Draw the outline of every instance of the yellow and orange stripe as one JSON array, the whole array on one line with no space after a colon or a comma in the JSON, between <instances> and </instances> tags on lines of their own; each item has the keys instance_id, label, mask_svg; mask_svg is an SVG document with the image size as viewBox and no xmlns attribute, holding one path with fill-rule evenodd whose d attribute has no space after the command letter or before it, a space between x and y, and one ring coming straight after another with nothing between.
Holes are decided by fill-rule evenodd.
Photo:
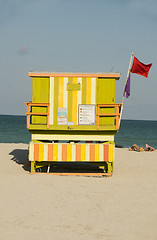
<instances>
[{"instance_id":1,"label":"yellow and orange stripe","mask_svg":"<svg viewBox=\"0 0 157 240\"><path fill-rule=\"evenodd\" d=\"M52 144L46 143L38 143L30 142L29 149L29 160L32 161L55 161L60 162L58 161L65 162L82 162L102 162L107 161L112 162L114 159L114 144L92 144L94 143L88 144L76 144L56 143Z\"/></svg>"}]
</instances>

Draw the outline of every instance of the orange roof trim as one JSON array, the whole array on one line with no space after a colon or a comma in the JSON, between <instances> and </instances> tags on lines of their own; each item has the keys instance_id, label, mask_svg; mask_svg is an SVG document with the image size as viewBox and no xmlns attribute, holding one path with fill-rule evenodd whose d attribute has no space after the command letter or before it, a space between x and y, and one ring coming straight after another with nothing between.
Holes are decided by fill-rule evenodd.
<instances>
[{"instance_id":1,"label":"orange roof trim","mask_svg":"<svg viewBox=\"0 0 157 240\"><path fill-rule=\"evenodd\" d=\"M28 75L30 77L95 77L114 78L118 80L120 77L120 73L57 73L41 72L29 72Z\"/></svg>"}]
</instances>

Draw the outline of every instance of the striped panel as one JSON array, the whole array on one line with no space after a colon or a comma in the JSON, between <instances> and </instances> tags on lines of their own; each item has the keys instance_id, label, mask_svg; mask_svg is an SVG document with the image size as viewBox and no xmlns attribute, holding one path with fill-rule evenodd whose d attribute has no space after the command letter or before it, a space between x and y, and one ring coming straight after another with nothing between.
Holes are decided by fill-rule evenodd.
<instances>
[{"instance_id":1,"label":"striped panel","mask_svg":"<svg viewBox=\"0 0 157 240\"><path fill-rule=\"evenodd\" d=\"M45 144L37 143L33 143L31 142L29 146L29 160L32 161L60 161L67 162L65 161L73 162L77 161L76 162L80 161L85 162L83 161L89 162L87 161L94 162L100 162L107 161L111 162L115 160L114 159L115 148L113 144L60 144L49 144L43 143Z\"/></svg>"},{"instance_id":2,"label":"striped panel","mask_svg":"<svg viewBox=\"0 0 157 240\"><path fill-rule=\"evenodd\" d=\"M85 161L88 162L90 161L90 146L91 145L87 144L84 146L86 147L85 156Z\"/></svg>"},{"instance_id":3,"label":"striped panel","mask_svg":"<svg viewBox=\"0 0 157 240\"><path fill-rule=\"evenodd\" d=\"M74 144L72 144L71 149L72 147L71 152L71 161L74 162L76 161L76 145Z\"/></svg>"},{"instance_id":4,"label":"striped panel","mask_svg":"<svg viewBox=\"0 0 157 240\"><path fill-rule=\"evenodd\" d=\"M49 92L50 90L49 97L50 108L50 112L49 119L50 117L49 121L50 125L53 125L54 111L54 77L50 77L50 88Z\"/></svg>"},{"instance_id":5,"label":"striped panel","mask_svg":"<svg viewBox=\"0 0 157 240\"><path fill-rule=\"evenodd\" d=\"M37 161L43 161L43 157L44 149L44 144L39 144L39 160Z\"/></svg>"},{"instance_id":6,"label":"striped panel","mask_svg":"<svg viewBox=\"0 0 157 240\"><path fill-rule=\"evenodd\" d=\"M68 120L67 118L68 122L70 122L72 121L72 91L68 91ZM74 81L73 80L70 76L68 79L68 83L70 84Z\"/></svg>"},{"instance_id":7,"label":"striped panel","mask_svg":"<svg viewBox=\"0 0 157 240\"><path fill-rule=\"evenodd\" d=\"M82 104L96 104L96 78L82 78L82 88L81 92L82 98Z\"/></svg>"},{"instance_id":8,"label":"striped panel","mask_svg":"<svg viewBox=\"0 0 157 240\"><path fill-rule=\"evenodd\" d=\"M86 104L91 104L91 78L87 78L86 81Z\"/></svg>"},{"instance_id":9,"label":"striped panel","mask_svg":"<svg viewBox=\"0 0 157 240\"><path fill-rule=\"evenodd\" d=\"M95 146L96 145L92 144L90 146L90 161L94 162L95 160Z\"/></svg>"},{"instance_id":10,"label":"striped panel","mask_svg":"<svg viewBox=\"0 0 157 240\"><path fill-rule=\"evenodd\" d=\"M77 126L78 124L78 108L79 104L82 104L82 78L78 78L78 84L80 84L80 91L77 91Z\"/></svg>"},{"instance_id":11,"label":"striped panel","mask_svg":"<svg viewBox=\"0 0 157 240\"><path fill-rule=\"evenodd\" d=\"M34 144L34 161L38 161L39 159L39 144Z\"/></svg>"},{"instance_id":12,"label":"striped panel","mask_svg":"<svg viewBox=\"0 0 157 240\"><path fill-rule=\"evenodd\" d=\"M85 161L85 144L81 144L81 161Z\"/></svg>"},{"instance_id":13,"label":"striped panel","mask_svg":"<svg viewBox=\"0 0 157 240\"><path fill-rule=\"evenodd\" d=\"M113 160L113 147L114 149L113 145L108 145L109 149L109 157L108 157L110 162L114 161Z\"/></svg>"},{"instance_id":14,"label":"striped panel","mask_svg":"<svg viewBox=\"0 0 157 240\"><path fill-rule=\"evenodd\" d=\"M29 145L29 161L33 161L34 159L34 146L33 142L30 142Z\"/></svg>"},{"instance_id":15,"label":"striped panel","mask_svg":"<svg viewBox=\"0 0 157 240\"><path fill-rule=\"evenodd\" d=\"M54 104L53 102L54 106L54 125L58 125L57 124L58 120L57 122L58 110L58 101L59 87L59 79L60 78L56 77L54 79Z\"/></svg>"},{"instance_id":16,"label":"striped panel","mask_svg":"<svg viewBox=\"0 0 157 240\"><path fill-rule=\"evenodd\" d=\"M63 107L66 108L67 108L68 97L68 93L67 88L68 78L66 77L64 77L64 81L63 92Z\"/></svg>"},{"instance_id":17,"label":"striped panel","mask_svg":"<svg viewBox=\"0 0 157 240\"><path fill-rule=\"evenodd\" d=\"M99 161L99 147L100 145L99 144L95 144L95 161Z\"/></svg>"},{"instance_id":18,"label":"striped panel","mask_svg":"<svg viewBox=\"0 0 157 240\"><path fill-rule=\"evenodd\" d=\"M50 144L48 146L48 161L53 161L53 146L54 145Z\"/></svg>"},{"instance_id":19,"label":"striped panel","mask_svg":"<svg viewBox=\"0 0 157 240\"><path fill-rule=\"evenodd\" d=\"M86 104L86 79L84 76L82 79L82 104Z\"/></svg>"},{"instance_id":20,"label":"striped panel","mask_svg":"<svg viewBox=\"0 0 157 240\"><path fill-rule=\"evenodd\" d=\"M104 146L105 145L101 144L99 146L99 160L100 162L104 161Z\"/></svg>"},{"instance_id":21,"label":"striped panel","mask_svg":"<svg viewBox=\"0 0 157 240\"><path fill-rule=\"evenodd\" d=\"M91 104L96 104L96 78L91 78Z\"/></svg>"},{"instance_id":22,"label":"striped panel","mask_svg":"<svg viewBox=\"0 0 157 240\"><path fill-rule=\"evenodd\" d=\"M67 161L71 161L71 144L67 144Z\"/></svg>"},{"instance_id":23,"label":"striped panel","mask_svg":"<svg viewBox=\"0 0 157 240\"><path fill-rule=\"evenodd\" d=\"M54 144L53 147L53 161L57 161L58 159L58 144Z\"/></svg>"},{"instance_id":24,"label":"striped panel","mask_svg":"<svg viewBox=\"0 0 157 240\"><path fill-rule=\"evenodd\" d=\"M78 105L81 104L96 104L96 78L91 78L83 77L85 78L79 77L54 77L50 77L50 92L49 96L50 108L50 125L57 124L58 108L63 108L63 107L68 109L68 121L70 122L74 122L74 126L78 124ZM68 82L74 84L80 84L80 90L72 91L67 91L67 86Z\"/></svg>"},{"instance_id":25,"label":"striped panel","mask_svg":"<svg viewBox=\"0 0 157 240\"><path fill-rule=\"evenodd\" d=\"M77 123L77 107L78 109L77 104L77 92L79 91L72 91L72 123L73 121L75 126ZM78 78L73 78L73 84L77 84L77 82Z\"/></svg>"},{"instance_id":26,"label":"striped panel","mask_svg":"<svg viewBox=\"0 0 157 240\"><path fill-rule=\"evenodd\" d=\"M48 161L48 144L44 144L43 157L43 161Z\"/></svg>"},{"instance_id":27,"label":"striped panel","mask_svg":"<svg viewBox=\"0 0 157 240\"><path fill-rule=\"evenodd\" d=\"M77 144L79 145L76 145L76 161L81 161L81 144Z\"/></svg>"},{"instance_id":28,"label":"striped panel","mask_svg":"<svg viewBox=\"0 0 157 240\"><path fill-rule=\"evenodd\" d=\"M59 88L58 101L58 108L63 108L63 77L59 77Z\"/></svg>"},{"instance_id":29,"label":"striped panel","mask_svg":"<svg viewBox=\"0 0 157 240\"><path fill-rule=\"evenodd\" d=\"M66 161L67 159L67 144L63 144L62 147L62 161Z\"/></svg>"},{"instance_id":30,"label":"striped panel","mask_svg":"<svg viewBox=\"0 0 157 240\"><path fill-rule=\"evenodd\" d=\"M57 157L57 161L60 161L58 162L62 161L62 145L60 144L58 144Z\"/></svg>"},{"instance_id":31,"label":"striped panel","mask_svg":"<svg viewBox=\"0 0 157 240\"><path fill-rule=\"evenodd\" d=\"M109 157L108 159L109 155L109 145L105 145L103 146L104 150L104 159L103 157L104 161L108 161Z\"/></svg>"}]
</instances>

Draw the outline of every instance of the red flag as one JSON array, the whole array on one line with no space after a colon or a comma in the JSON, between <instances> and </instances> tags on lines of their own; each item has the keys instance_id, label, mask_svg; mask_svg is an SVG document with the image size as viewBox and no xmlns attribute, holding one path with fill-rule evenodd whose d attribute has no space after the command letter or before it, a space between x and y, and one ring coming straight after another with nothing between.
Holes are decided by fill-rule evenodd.
<instances>
[{"instance_id":1,"label":"red flag","mask_svg":"<svg viewBox=\"0 0 157 240\"><path fill-rule=\"evenodd\" d=\"M152 65L152 63L148 64L144 64L139 61L135 56L134 58L132 67L130 71L131 73L135 73L143 76L147 78L148 76L149 71Z\"/></svg>"}]
</instances>

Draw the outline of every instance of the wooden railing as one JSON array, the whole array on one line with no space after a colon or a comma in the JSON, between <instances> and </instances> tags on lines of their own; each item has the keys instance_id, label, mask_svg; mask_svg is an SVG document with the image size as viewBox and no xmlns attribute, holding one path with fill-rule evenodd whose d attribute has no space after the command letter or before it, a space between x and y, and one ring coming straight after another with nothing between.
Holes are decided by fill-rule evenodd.
<instances>
[{"instance_id":1,"label":"wooden railing","mask_svg":"<svg viewBox=\"0 0 157 240\"><path fill-rule=\"evenodd\" d=\"M31 127L30 126L31 118L31 116L36 116L34 115L39 116L47 116L47 128L49 128L49 103L39 103L25 102L25 103L27 106L27 113L26 111L27 118L27 128ZM47 111L46 113L36 112L32 112L32 107L47 107Z\"/></svg>"},{"instance_id":2,"label":"wooden railing","mask_svg":"<svg viewBox=\"0 0 157 240\"><path fill-rule=\"evenodd\" d=\"M119 125L120 113L120 109L122 105L122 103L118 103L114 104L97 104L97 127L98 131L100 127L99 121L100 123L100 117L113 117L117 118L114 120L116 121L115 123L116 129L119 129ZM100 113L100 109L102 108L104 109L109 108L113 108L117 111L114 113Z\"/></svg>"},{"instance_id":3,"label":"wooden railing","mask_svg":"<svg viewBox=\"0 0 157 240\"><path fill-rule=\"evenodd\" d=\"M119 129L120 111L121 106L122 108L122 103L118 103L114 104L97 104L97 128L99 131L100 125L100 117L115 117L115 123L116 129ZM27 113L26 111L27 119L27 128L30 128L31 120L31 116L46 116L47 118L47 128L49 128L49 103L39 103L25 102L25 103L27 106ZM45 107L47 108L47 112L44 113L40 112L32 112L32 107ZM115 113L100 113L100 109L102 108L105 109L110 108L115 109Z\"/></svg>"}]
</instances>

